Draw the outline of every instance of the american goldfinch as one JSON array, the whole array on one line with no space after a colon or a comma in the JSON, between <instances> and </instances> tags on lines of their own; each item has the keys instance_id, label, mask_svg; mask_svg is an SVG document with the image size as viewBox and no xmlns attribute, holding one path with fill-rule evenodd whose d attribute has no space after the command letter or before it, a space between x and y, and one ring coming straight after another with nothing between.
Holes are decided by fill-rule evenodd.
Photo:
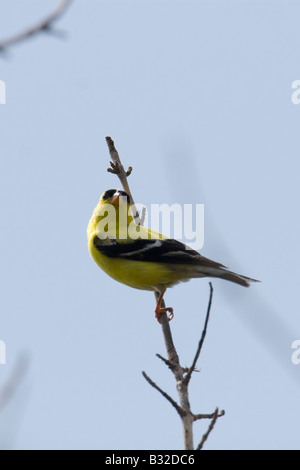
<instances>
[{"instance_id":1,"label":"american goldfinch","mask_svg":"<svg viewBox=\"0 0 300 470\"><path fill-rule=\"evenodd\" d=\"M166 289L178 283L190 280L191 278L214 277L225 279L246 287L256 280L230 271L221 264L206 258L196 251L178 241L169 238L149 228L144 227L135 223L130 211L130 199L126 192L120 190L112 189L103 193L94 211L87 230L89 253L98 266L114 279L133 288L159 292L159 296L155 312L158 320L162 312L170 312L170 318L174 316L172 308L161 308L162 299Z\"/></svg>"}]
</instances>

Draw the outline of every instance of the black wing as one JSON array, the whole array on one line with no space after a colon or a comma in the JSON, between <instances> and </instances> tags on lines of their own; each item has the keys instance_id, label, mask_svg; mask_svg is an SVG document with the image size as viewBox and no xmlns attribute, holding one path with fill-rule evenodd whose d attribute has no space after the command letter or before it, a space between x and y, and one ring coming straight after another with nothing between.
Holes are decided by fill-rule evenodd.
<instances>
[{"instance_id":1,"label":"black wing","mask_svg":"<svg viewBox=\"0 0 300 470\"><path fill-rule=\"evenodd\" d=\"M196 251L190 248L177 240L171 239L154 240L148 239L138 239L131 242L122 243L114 240L106 241L95 237L94 242L95 248L104 255L110 258L120 258L137 261L179 264L193 264L202 265L213 267L224 267L223 265L210 260L202 256Z\"/></svg>"}]
</instances>

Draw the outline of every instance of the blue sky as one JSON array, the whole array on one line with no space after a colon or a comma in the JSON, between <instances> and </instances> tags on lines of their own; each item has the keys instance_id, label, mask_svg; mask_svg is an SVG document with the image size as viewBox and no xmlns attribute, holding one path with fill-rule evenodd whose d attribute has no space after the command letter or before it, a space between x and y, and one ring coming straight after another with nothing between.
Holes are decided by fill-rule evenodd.
<instances>
[{"instance_id":1,"label":"blue sky","mask_svg":"<svg viewBox=\"0 0 300 470\"><path fill-rule=\"evenodd\" d=\"M21 355L29 356L28 370L17 391L0 415L0 444L3 449L182 449L181 422L172 408L141 376L142 369L175 399L175 380L154 354L165 354L162 334L154 316L154 296L150 293L131 289L108 278L90 259L86 243L86 226L102 191L120 186L115 176L105 172L110 162L104 136L112 135L125 166L134 166L129 182L136 201L148 205L152 203L205 204L205 242L201 253L240 273L263 280L247 290L218 279L214 281L214 298L207 340L190 389L193 412L211 413L217 406L227 411L206 443L206 449L298 449L300 366L291 364L292 342L300 338L298 298L299 280L299 130L300 106L292 103L292 83L299 78L299 3L290 1L90 1L75 0L56 26L66 34L63 39L45 33L10 49L0 60L0 80L6 81L6 105L0 105L1 139L0 191L1 195L1 294L0 339L6 343L7 365L0 365L0 385L5 383ZM182 364L190 365L202 330L209 294L208 280L204 278L168 290L165 301L176 311L172 329ZM1 38L23 28L52 9L56 1L0 1ZM199 441L208 423L196 423L195 442Z\"/></svg>"}]
</instances>

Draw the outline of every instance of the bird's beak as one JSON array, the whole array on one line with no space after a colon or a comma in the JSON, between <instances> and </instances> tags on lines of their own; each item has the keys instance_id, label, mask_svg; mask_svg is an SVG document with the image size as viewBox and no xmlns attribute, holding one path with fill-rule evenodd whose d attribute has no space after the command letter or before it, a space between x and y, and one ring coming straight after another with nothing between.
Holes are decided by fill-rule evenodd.
<instances>
[{"instance_id":1,"label":"bird's beak","mask_svg":"<svg viewBox=\"0 0 300 470\"><path fill-rule=\"evenodd\" d=\"M120 195L119 192L116 192L113 196L111 200L111 204L115 206L118 206L119 204L119 199Z\"/></svg>"}]
</instances>

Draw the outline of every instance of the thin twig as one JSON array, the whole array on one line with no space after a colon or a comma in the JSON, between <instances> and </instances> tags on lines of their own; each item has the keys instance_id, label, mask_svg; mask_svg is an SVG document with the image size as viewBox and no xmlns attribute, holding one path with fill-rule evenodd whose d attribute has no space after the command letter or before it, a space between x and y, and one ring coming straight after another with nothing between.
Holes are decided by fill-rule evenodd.
<instances>
[{"instance_id":1,"label":"thin twig","mask_svg":"<svg viewBox=\"0 0 300 470\"><path fill-rule=\"evenodd\" d=\"M115 147L114 142L111 137L107 136L106 140L112 161L110 162L111 168L108 168L107 171L117 175L122 185L125 192L129 195L130 199L131 208L134 219L137 225L142 225L142 221L136 208L134 200L128 184L127 177L132 173L132 167L129 167L126 172L124 168L119 157L118 152Z\"/></svg>"},{"instance_id":2,"label":"thin twig","mask_svg":"<svg viewBox=\"0 0 300 470\"><path fill-rule=\"evenodd\" d=\"M143 370L142 373L142 374L149 384L163 395L172 405L176 410L180 416L184 416L184 412L182 408L178 405L176 401L172 399L172 397L165 392L154 382L152 380Z\"/></svg>"},{"instance_id":3,"label":"thin twig","mask_svg":"<svg viewBox=\"0 0 300 470\"><path fill-rule=\"evenodd\" d=\"M174 366L175 365L170 362L170 361L159 354L157 352L156 356L160 359L172 370L173 370ZM181 368L183 373L187 373L189 370L189 368Z\"/></svg>"},{"instance_id":4,"label":"thin twig","mask_svg":"<svg viewBox=\"0 0 300 470\"><path fill-rule=\"evenodd\" d=\"M207 432L203 435L202 439L197 447L196 451L197 450L202 450L204 445L213 429L219 417L220 417L218 408L217 407ZM222 416L225 414L221 415Z\"/></svg>"},{"instance_id":5,"label":"thin twig","mask_svg":"<svg viewBox=\"0 0 300 470\"><path fill-rule=\"evenodd\" d=\"M160 359L172 370L172 365L169 360L168 360L159 354L157 352L156 356Z\"/></svg>"},{"instance_id":6,"label":"thin twig","mask_svg":"<svg viewBox=\"0 0 300 470\"><path fill-rule=\"evenodd\" d=\"M47 31L50 32L54 23L66 10L69 6L72 0L60 0L58 4L55 9L44 18L35 24L27 28L20 32L0 41L0 51L3 51L9 47L41 32Z\"/></svg>"},{"instance_id":7,"label":"thin twig","mask_svg":"<svg viewBox=\"0 0 300 470\"><path fill-rule=\"evenodd\" d=\"M210 295L209 300L206 317L205 323L201 338L199 342L198 346L193 362L186 375L184 379L185 383L188 384L191 378L191 376L194 371L202 349L206 335L210 314L212 302L213 292L213 286L211 282L209 282L210 290Z\"/></svg>"},{"instance_id":8,"label":"thin twig","mask_svg":"<svg viewBox=\"0 0 300 470\"><path fill-rule=\"evenodd\" d=\"M211 414L199 414L193 415L194 421L205 419L214 419L215 415L216 412L215 412ZM218 414L218 418L225 416L225 411L223 410Z\"/></svg>"}]
</instances>

